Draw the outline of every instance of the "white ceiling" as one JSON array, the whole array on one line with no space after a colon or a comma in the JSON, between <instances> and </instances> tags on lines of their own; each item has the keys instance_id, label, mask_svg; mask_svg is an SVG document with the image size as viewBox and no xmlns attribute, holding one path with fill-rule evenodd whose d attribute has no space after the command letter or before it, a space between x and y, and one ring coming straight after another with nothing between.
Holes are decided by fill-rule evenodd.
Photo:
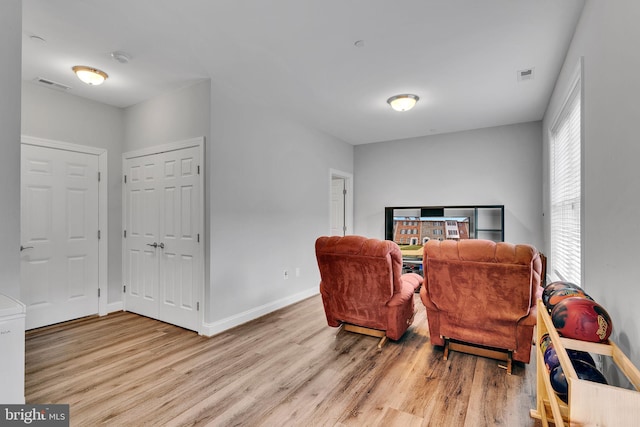
<instances>
[{"instance_id":1,"label":"white ceiling","mask_svg":"<svg viewBox=\"0 0 640 427\"><path fill-rule=\"evenodd\" d=\"M176 0L23 0L23 80L33 81L38 76L70 87L69 93L119 107L126 107L208 77L226 94L246 98L246 102L274 108L353 145L531 121L541 120L584 3L580 0ZM90 65L110 74L106 83L98 87L85 86L71 72L72 65ZM394 112L386 103L387 98L398 93L414 93L421 97L416 107L407 113ZM125 51L133 57L127 65L111 59L111 51ZM534 79L518 83L517 71L533 67ZM357 40L364 40L364 47L355 47ZM34 41L34 34L46 41Z\"/></svg>"}]
</instances>

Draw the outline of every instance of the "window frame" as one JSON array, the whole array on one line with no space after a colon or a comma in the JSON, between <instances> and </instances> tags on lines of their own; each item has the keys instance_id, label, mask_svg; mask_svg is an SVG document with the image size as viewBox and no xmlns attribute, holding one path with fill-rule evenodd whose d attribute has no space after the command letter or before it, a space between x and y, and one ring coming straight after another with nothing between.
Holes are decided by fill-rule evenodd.
<instances>
[{"instance_id":1,"label":"window frame","mask_svg":"<svg viewBox=\"0 0 640 427\"><path fill-rule=\"evenodd\" d=\"M547 130L549 143L549 169L548 173L549 183L549 208L550 212L549 227L550 248L548 274L552 280L568 280L582 287L584 275L584 219L585 215L584 160L584 119L585 115L584 98L583 58L581 57L569 81L568 88L562 103L550 126ZM580 150L579 157L580 164L579 173L580 192L579 235L578 239L580 247L579 266L579 278L566 277L557 271L556 255L554 251L554 191L553 187L554 179L554 155L555 139L554 135L562 121L567 120L572 113L568 110L575 97L578 97L578 105L580 109L579 116L580 123L578 127L580 132L579 141Z\"/></svg>"}]
</instances>

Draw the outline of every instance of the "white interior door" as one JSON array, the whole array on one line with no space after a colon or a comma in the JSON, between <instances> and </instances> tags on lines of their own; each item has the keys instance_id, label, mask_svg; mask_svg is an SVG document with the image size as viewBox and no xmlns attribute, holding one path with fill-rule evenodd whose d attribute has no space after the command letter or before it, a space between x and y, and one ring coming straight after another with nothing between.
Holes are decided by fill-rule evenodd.
<instances>
[{"instance_id":1,"label":"white interior door","mask_svg":"<svg viewBox=\"0 0 640 427\"><path fill-rule=\"evenodd\" d=\"M125 306L128 310L193 330L198 330L198 313L202 282L202 245L200 241L200 225L201 198L199 170L201 148L192 147L126 159L125 168L127 177L126 190L125 216L127 235L125 239L125 269L126 285Z\"/></svg>"},{"instance_id":2,"label":"white interior door","mask_svg":"<svg viewBox=\"0 0 640 427\"><path fill-rule=\"evenodd\" d=\"M21 178L21 299L27 305L26 328L30 329L98 313L99 309L98 291L99 287L99 205L98 182L99 160L96 155L38 146L22 144Z\"/></svg>"},{"instance_id":3,"label":"white interior door","mask_svg":"<svg viewBox=\"0 0 640 427\"><path fill-rule=\"evenodd\" d=\"M160 187L161 191L160 228L160 246L159 250L161 258L159 272L160 306L160 319L189 329L197 330L198 289L200 259L199 226L200 198L198 169L199 165L198 147L166 152L161 155L162 162Z\"/></svg>"},{"instance_id":4,"label":"white interior door","mask_svg":"<svg viewBox=\"0 0 640 427\"><path fill-rule=\"evenodd\" d=\"M331 216L330 220L331 224L331 235L344 236L346 231L345 222L346 215L345 208L346 186L346 182L345 178L339 177L332 177L331 186Z\"/></svg>"},{"instance_id":5,"label":"white interior door","mask_svg":"<svg viewBox=\"0 0 640 427\"><path fill-rule=\"evenodd\" d=\"M125 273L125 308L130 311L154 318L158 318L158 272L159 261L157 247L159 238L159 214L160 210L158 182L159 181L160 159L156 156L146 156L126 160L124 169L126 178L125 189L125 220L126 224L125 249L123 262Z\"/></svg>"}]
</instances>

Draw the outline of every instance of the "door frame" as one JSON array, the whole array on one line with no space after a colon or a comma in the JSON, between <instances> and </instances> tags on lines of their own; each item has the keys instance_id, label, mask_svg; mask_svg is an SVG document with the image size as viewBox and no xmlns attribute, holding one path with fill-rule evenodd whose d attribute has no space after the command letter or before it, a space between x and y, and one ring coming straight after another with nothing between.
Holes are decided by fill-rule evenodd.
<instances>
[{"instance_id":1,"label":"door frame","mask_svg":"<svg viewBox=\"0 0 640 427\"><path fill-rule=\"evenodd\" d=\"M198 294L200 305L198 312L198 325L197 334L204 335L204 326L205 312L207 308L205 297L205 262L207 242L205 226L205 178L205 136L185 140L168 143L126 152L122 154L123 177L124 179L124 165L128 159L158 154L165 152L191 148L198 148L201 161L200 167L199 180L200 188L199 192L200 202L198 226L200 229L200 242L202 245L200 256L198 269L200 273ZM127 218L127 195L126 191L122 191L122 222L123 230L126 230ZM126 242L123 234L121 235L122 249L122 271L123 283L126 276L125 268ZM125 294L123 292L123 308L126 310Z\"/></svg>"},{"instance_id":2,"label":"door frame","mask_svg":"<svg viewBox=\"0 0 640 427\"><path fill-rule=\"evenodd\" d=\"M98 278L99 298L98 315L103 316L108 314L108 193L108 174L107 151L106 149L99 148L66 142L21 135L21 144L81 153L85 154L98 156L98 161L99 165L98 169L100 176L98 184L98 208L99 212L98 225L100 233L100 237L98 241Z\"/></svg>"},{"instance_id":3,"label":"door frame","mask_svg":"<svg viewBox=\"0 0 640 427\"><path fill-rule=\"evenodd\" d=\"M353 174L335 169L331 168L329 172L329 202L328 206L329 212L329 227L328 232L331 233L331 207L332 185L332 178L341 178L345 180L345 185L347 192L345 199L345 228L346 226L345 235L353 234L353 204L354 200L353 189Z\"/></svg>"}]
</instances>

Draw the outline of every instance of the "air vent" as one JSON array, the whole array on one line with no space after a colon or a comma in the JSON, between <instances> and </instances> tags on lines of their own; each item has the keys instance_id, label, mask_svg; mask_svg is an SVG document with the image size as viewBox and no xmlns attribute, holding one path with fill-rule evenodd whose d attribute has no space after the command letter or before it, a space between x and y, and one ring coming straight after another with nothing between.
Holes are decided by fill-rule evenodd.
<instances>
[{"instance_id":1,"label":"air vent","mask_svg":"<svg viewBox=\"0 0 640 427\"><path fill-rule=\"evenodd\" d=\"M530 69L526 69L517 71L517 80L520 81L532 80L534 77L534 68L528 68Z\"/></svg>"},{"instance_id":2,"label":"air vent","mask_svg":"<svg viewBox=\"0 0 640 427\"><path fill-rule=\"evenodd\" d=\"M38 77L34 79L35 82L43 86L49 87L55 89L65 91L70 89L71 88L67 86L44 78Z\"/></svg>"}]
</instances>

